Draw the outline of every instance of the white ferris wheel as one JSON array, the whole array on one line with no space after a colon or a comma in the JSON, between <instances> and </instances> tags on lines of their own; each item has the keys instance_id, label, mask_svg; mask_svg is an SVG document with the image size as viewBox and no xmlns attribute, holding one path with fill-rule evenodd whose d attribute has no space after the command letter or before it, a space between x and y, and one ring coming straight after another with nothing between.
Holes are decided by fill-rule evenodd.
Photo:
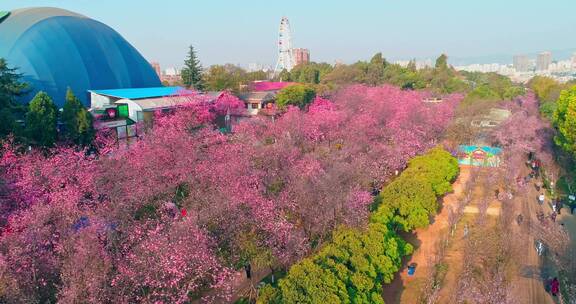
<instances>
[{"instance_id":1,"label":"white ferris wheel","mask_svg":"<svg viewBox=\"0 0 576 304\"><path fill-rule=\"evenodd\" d=\"M294 66L292 50L292 43L291 30L289 21L287 17L282 17L279 30L278 49L278 60L276 66L274 70L275 74L279 74L282 70L287 69L285 70L290 71Z\"/></svg>"}]
</instances>

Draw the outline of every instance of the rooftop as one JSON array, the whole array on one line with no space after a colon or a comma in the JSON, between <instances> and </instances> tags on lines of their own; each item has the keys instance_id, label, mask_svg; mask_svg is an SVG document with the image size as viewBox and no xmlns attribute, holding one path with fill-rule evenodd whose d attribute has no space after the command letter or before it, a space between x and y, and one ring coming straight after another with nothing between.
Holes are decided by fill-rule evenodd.
<instances>
[{"instance_id":1,"label":"rooftop","mask_svg":"<svg viewBox=\"0 0 576 304\"><path fill-rule=\"evenodd\" d=\"M177 95L178 91L182 90L182 87L151 87L149 88L137 88L121 89L99 90L89 90L90 92L101 95L122 99L143 99L159 97L172 96Z\"/></svg>"},{"instance_id":2,"label":"rooftop","mask_svg":"<svg viewBox=\"0 0 576 304\"><path fill-rule=\"evenodd\" d=\"M251 87L252 91L273 91L280 90L286 87L297 83L293 82L278 82L260 81L256 81L251 84Z\"/></svg>"},{"instance_id":3,"label":"rooftop","mask_svg":"<svg viewBox=\"0 0 576 304\"><path fill-rule=\"evenodd\" d=\"M237 97L245 101L268 101L273 100L276 94L272 92L264 91L252 91L254 92L249 92L241 94Z\"/></svg>"},{"instance_id":4,"label":"rooftop","mask_svg":"<svg viewBox=\"0 0 576 304\"><path fill-rule=\"evenodd\" d=\"M163 97L161 98L148 98L132 100L132 101L141 107L143 111L152 111L158 109L166 108L170 108L185 104L189 102L188 100L180 98ZM120 100L115 103L118 104L127 103L127 100Z\"/></svg>"}]
</instances>

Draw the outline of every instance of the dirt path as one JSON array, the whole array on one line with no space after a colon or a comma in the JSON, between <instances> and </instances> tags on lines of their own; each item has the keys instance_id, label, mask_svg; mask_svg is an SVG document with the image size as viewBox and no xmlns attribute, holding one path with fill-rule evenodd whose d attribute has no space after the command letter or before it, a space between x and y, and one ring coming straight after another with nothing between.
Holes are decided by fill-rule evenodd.
<instances>
[{"instance_id":1,"label":"dirt path","mask_svg":"<svg viewBox=\"0 0 576 304\"><path fill-rule=\"evenodd\" d=\"M448 218L450 208L456 208L458 200L462 194L463 188L470 176L470 172L468 168L462 168L459 177L453 185L453 192L445 196L443 199L441 212L435 217L433 222L425 229L416 229L412 240L408 240L413 244L416 244L417 248L411 257L406 261L406 265L413 263L418 264L414 276L409 277L406 268L398 274L392 284L385 286L383 296L386 303L416 303L420 294L421 290L432 270L430 258L436 255L438 236L447 233L448 227Z\"/></svg>"},{"instance_id":2,"label":"dirt path","mask_svg":"<svg viewBox=\"0 0 576 304\"><path fill-rule=\"evenodd\" d=\"M532 183L518 191L513 200L508 202L514 215L522 213L524 220L520 226L514 220L510 225L509 229L513 232L514 262L510 269L512 281L510 284L513 297L518 303L541 304L555 303L553 298L544 289L544 279L554 274L553 270L544 259L537 254L534 245L537 225L541 225L536 216L537 212L541 210L546 214L552 211L548 204L540 206L536 200L538 193ZM417 270L414 276L408 277L406 267L397 276L393 283L385 287L383 295L386 303L418 303L423 290L434 270L433 266L435 262L431 259L436 256L439 247L438 242L442 241L449 232L448 219L450 207L456 207L458 200L462 198L462 192L465 184L470 177L470 169L463 168L460 176L454 185L454 192L444 198L442 211L434 218L434 222L425 229L417 229L410 241L417 247L413 255L406 261L405 265L417 262ZM463 251L465 246L464 231L464 225L474 229L475 222L480 213L479 201L486 186L479 182L472 187L472 201L464 210L464 214L458 225L454 236L450 238L449 245L443 259L443 264L447 269L441 288L434 303L455 303L461 271L464 264L463 257ZM498 220L502 215L502 203L496 200L492 200L486 210L486 214L489 218L487 227L496 227ZM576 217L564 212L559 218L559 222L564 222L565 226L576 241ZM551 222L547 224L559 224Z\"/></svg>"},{"instance_id":3,"label":"dirt path","mask_svg":"<svg viewBox=\"0 0 576 304\"><path fill-rule=\"evenodd\" d=\"M457 297L462 271L465 265L464 256L464 251L467 245L468 240L464 231L466 226L469 234L475 233L478 218L480 214L479 202L483 196L485 190L483 180L487 178L486 171L479 171L476 181L470 190L472 199L464 209L464 213L457 226L457 229L450 241L450 245L447 249L443 262L447 268L447 272L440 289L437 294L436 300L432 303L457 303ZM485 225L491 227L496 224L498 216L501 214L501 203L495 199L487 205L485 216L486 216Z\"/></svg>"}]
</instances>

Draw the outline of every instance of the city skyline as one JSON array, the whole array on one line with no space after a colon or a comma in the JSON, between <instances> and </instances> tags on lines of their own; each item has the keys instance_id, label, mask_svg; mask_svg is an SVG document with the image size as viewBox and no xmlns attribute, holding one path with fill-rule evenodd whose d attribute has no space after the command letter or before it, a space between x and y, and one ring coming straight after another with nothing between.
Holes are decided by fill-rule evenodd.
<instances>
[{"instance_id":1,"label":"city skyline","mask_svg":"<svg viewBox=\"0 0 576 304\"><path fill-rule=\"evenodd\" d=\"M150 62L158 62L164 67L181 67L188 45L194 45L204 66L229 63L245 66L254 63L272 66L276 63L278 23L282 16L290 17L295 47L309 48L312 61L333 63L337 60L346 63L369 59L375 52L380 52L391 61L397 60L434 58L442 53L448 54L453 64L498 61L512 62L512 55L538 53L548 50L572 50L576 45L565 39L576 32L576 22L569 16L576 4L568 1L549 1L546 6L531 6L519 1L484 3L461 3L454 0L444 1L443 5L418 0L407 3L361 1L353 5L337 3L311 3L295 0L286 5L272 5L263 1L255 1L249 5L228 1L216 1L194 5L180 0L165 1L163 6L142 5L135 9L133 3L121 3L106 0L95 3L88 1L25 0L4 0L0 11L35 6L51 6L72 10L110 25L135 45ZM138 14L125 14L136 10Z\"/></svg>"}]
</instances>

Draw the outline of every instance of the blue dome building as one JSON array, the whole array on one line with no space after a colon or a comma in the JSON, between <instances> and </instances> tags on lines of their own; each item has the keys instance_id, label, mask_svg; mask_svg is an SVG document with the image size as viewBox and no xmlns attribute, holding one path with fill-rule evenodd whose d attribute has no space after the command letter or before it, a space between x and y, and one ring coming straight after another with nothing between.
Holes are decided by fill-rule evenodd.
<instances>
[{"instance_id":1,"label":"blue dome building","mask_svg":"<svg viewBox=\"0 0 576 304\"><path fill-rule=\"evenodd\" d=\"M151 66L138 51L113 29L102 23L69 11L55 8L25 8L6 13L0 12L0 58L5 58L11 67L16 67L23 76L23 80L32 86L32 93L21 101L26 102L38 91L46 91L60 108L63 105L67 88L70 87L86 106L88 106L88 90L154 87L161 86L161 82Z\"/></svg>"}]
</instances>

